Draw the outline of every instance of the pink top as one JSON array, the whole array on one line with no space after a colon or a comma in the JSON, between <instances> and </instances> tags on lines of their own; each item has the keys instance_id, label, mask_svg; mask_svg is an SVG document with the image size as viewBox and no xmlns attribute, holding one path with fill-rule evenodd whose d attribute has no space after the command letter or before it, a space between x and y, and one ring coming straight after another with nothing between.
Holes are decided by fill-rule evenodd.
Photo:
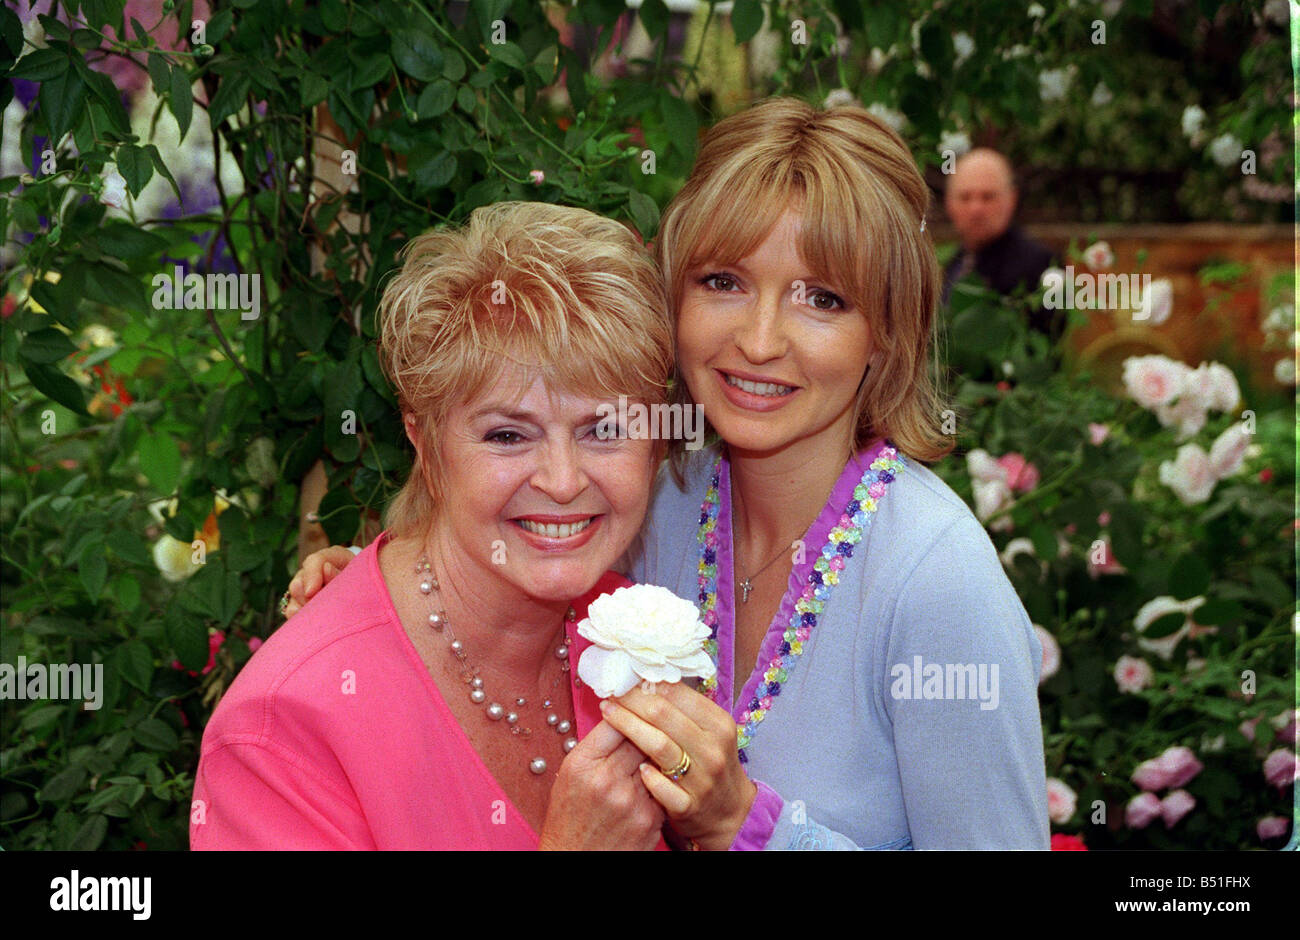
<instances>
[{"instance_id":1,"label":"pink top","mask_svg":"<svg viewBox=\"0 0 1300 940\"><path fill-rule=\"evenodd\" d=\"M298 613L277 630L244 667L219 704L204 732L191 812L191 849L536 850L539 838L485 766L448 707L401 624L378 566L378 546L390 536L385 531ZM601 718L596 697L586 685L574 685L577 736L584 736ZM592 590L572 604L580 620L592 599L632 582L608 571ZM576 680L578 655L590 642L576 636L570 651L571 681Z\"/></svg>"}]
</instances>

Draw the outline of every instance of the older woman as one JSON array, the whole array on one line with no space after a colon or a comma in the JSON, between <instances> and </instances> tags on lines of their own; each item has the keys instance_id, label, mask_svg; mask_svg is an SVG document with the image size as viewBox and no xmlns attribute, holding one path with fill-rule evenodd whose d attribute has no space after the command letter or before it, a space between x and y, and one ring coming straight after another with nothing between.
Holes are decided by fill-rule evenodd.
<instances>
[{"instance_id":1,"label":"older woman","mask_svg":"<svg viewBox=\"0 0 1300 940\"><path fill-rule=\"evenodd\" d=\"M580 642L573 629L591 599L628 581L608 571L641 527L660 451L653 442L597 433L599 406L623 395L641 402L663 401L671 363L671 332L657 269L627 228L587 212L532 202L480 208L463 230L424 234L405 248L405 265L384 291L381 312L380 360L398 395L416 460L413 473L385 516L385 530L313 603L279 629L239 674L206 727L195 786L190 845L197 849L260 848L655 848L664 816L641 782L642 753L600 719L591 691L573 687Z\"/></svg>"},{"instance_id":2,"label":"older woman","mask_svg":"<svg viewBox=\"0 0 1300 940\"><path fill-rule=\"evenodd\" d=\"M647 767L643 778L679 832L699 848L1048 848L1042 733L1036 695L1041 646L983 528L963 501L921 462L941 460L953 447L941 428L945 408L929 373L939 274L924 222L930 194L902 139L862 108L846 106L821 111L791 99L773 99L723 120L704 135L696 167L663 217L657 245L677 325L677 394L700 404L722 444L693 454L679 449L659 479L642 541L630 555L630 574L697 600L714 632L718 676L700 692L677 686L652 696L638 690L603 706L607 720L676 779ZM317 553L295 590L316 585L324 562L340 563L339 549Z\"/></svg>"}]
</instances>

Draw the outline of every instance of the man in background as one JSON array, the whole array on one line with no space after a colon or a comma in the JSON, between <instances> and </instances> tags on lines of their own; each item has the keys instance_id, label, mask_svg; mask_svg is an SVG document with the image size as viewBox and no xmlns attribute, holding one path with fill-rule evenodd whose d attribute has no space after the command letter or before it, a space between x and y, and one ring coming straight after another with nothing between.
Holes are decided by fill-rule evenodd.
<instances>
[{"instance_id":1,"label":"man in background","mask_svg":"<svg viewBox=\"0 0 1300 940\"><path fill-rule=\"evenodd\" d=\"M960 157L947 181L945 196L945 208L962 242L960 249L945 269L943 299L946 305L955 282L974 270L993 290L1005 295L1020 289L1037 290L1043 273L1053 262L1052 251L1026 235L1012 220L1017 206L1018 194L1010 164L1004 156L989 148L976 148ZM1030 313L1030 326L1047 336L1054 346L1060 339L1066 324L1064 312L1040 308Z\"/></svg>"}]
</instances>

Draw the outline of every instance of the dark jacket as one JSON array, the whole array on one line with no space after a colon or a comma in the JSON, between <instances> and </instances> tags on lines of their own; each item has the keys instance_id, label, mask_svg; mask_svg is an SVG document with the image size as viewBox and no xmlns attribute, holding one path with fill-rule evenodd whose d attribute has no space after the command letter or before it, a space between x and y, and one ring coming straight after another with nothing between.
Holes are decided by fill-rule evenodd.
<instances>
[{"instance_id":1,"label":"dark jacket","mask_svg":"<svg viewBox=\"0 0 1300 940\"><path fill-rule=\"evenodd\" d=\"M1036 289L1045 270L1053 264L1054 256L1047 247L1029 237L1016 225L1012 225L1002 235L976 252L973 268L990 287L1001 294L1010 294L1018 288ZM1030 326L1045 334L1054 345L1064 333L1066 318L1063 310L1050 311L1040 307L1030 315ZM947 304L953 286L962 267L966 252L962 247L945 268L942 300Z\"/></svg>"}]
</instances>

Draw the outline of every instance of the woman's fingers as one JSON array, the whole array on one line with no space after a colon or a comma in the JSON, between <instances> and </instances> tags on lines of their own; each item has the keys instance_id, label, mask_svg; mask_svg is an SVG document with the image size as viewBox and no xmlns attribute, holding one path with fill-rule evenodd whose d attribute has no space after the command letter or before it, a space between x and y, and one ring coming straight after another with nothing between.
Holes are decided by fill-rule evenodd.
<instances>
[{"instance_id":1,"label":"woman's fingers","mask_svg":"<svg viewBox=\"0 0 1300 940\"><path fill-rule=\"evenodd\" d=\"M672 708L647 708L642 702L637 705L646 712L653 712L652 718L657 724L653 724L631 709L611 700L606 700L601 706L605 721L620 732L647 756L661 767L670 768L679 763L698 733L698 729Z\"/></svg>"},{"instance_id":2,"label":"woman's fingers","mask_svg":"<svg viewBox=\"0 0 1300 940\"><path fill-rule=\"evenodd\" d=\"M663 774L650 763L646 762L640 765L642 781L650 795L659 803L670 816L682 816L691 810L692 800L690 795Z\"/></svg>"}]
</instances>

